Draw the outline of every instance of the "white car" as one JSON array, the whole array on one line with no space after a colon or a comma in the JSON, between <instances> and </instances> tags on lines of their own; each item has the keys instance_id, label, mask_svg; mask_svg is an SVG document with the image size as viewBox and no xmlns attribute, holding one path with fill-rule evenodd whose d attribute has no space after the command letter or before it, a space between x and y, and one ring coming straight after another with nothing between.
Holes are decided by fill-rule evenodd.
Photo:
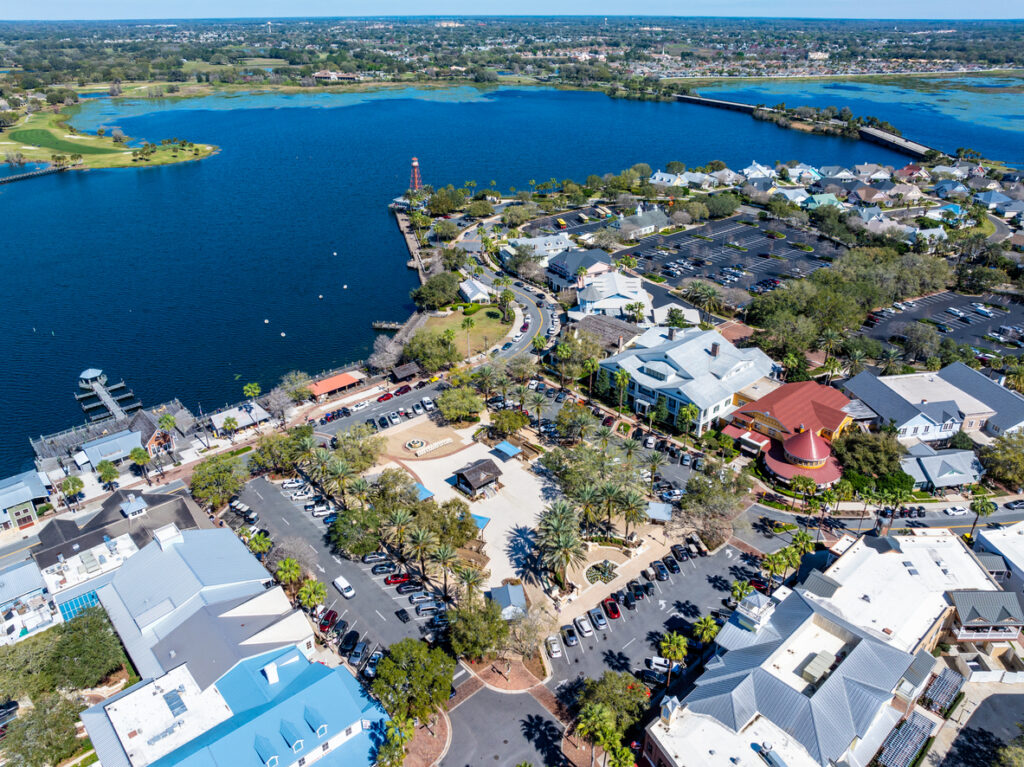
<instances>
[{"instance_id":1,"label":"white car","mask_svg":"<svg viewBox=\"0 0 1024 767\"><path fill-rule=\"evenodd\" d=\"M416 415L421 415L425 412L423 406L418 402L413 404L412 408L412 412Z\"/></svg>"},{"instance_id":2,"label":"white car","mask_svg":"<svg viewBox=\"0 0 1024 767\"><path fill-rule=\"evenodd\" d=\"M363 401L353 405L351 409L354 411L365 409L369 403L365 401Z\"/></svg>"},{"instance_id":3,"label":"white car","mask_svg":"<svg viewBox=\"0 0 1024 767\"><path fill-rule=\"evenodd\" d=\"M527 387L530 390L535 390L537 386L538 382L536 379L533 379L528 382Z\"/></svg>"},{"instance_id":4,"label":"white car","mask_svg":"<svg viewBox=\"0 0 1024 767\"><path fill-rule=\"evenodd\" d=\"M302 489L291 494L290 499L294 501L307 500L311 499L313 495L312 491L308 489Z\"/></svg>"},{"instance_id":5,"label":"white car","mask_svg":"<svg viewBox=\"0 0 1024 767\"><path fill-rule=\"evenodd\" d=\"M580 634L584 637L589 637L593 636L594 632L592 625L586 615L583 615L576 618L575 622Z\"/></svg>"},{"instance_id":6,"label":"white car","mask_svg":"<svg viewBox=\"0 0 1024 767\"><path fill-rule=\"evenodd\" d=\"M284 489L297 489L303 487L305 484L305 480L296 478L292 479L289 479L283 482L281 486Z\"/></svg>"},{"instance_id":7,"label":"white car","mask_svg":"<svg viewBox=\"0 0 1024 767\"><path fill-rule=\"evenodd\" d=\"M944 509L944 513L949 516L965 516L969 514L969 510L961 506L952 506Z\"/></svg>"},{"instance_id":8,"label":"white car","mask_svg":"<svg viewBox=\"0 0 1024 767\"><path fill-rule=\"evenodd\" d=\"M421 401L423 407L426 412L430 412L435 409L435 405L432 399L428 397L424 397Z\"/></svg>"},{"instance_id":9,"label":"white car","mask_svg":"<svg viewBox=\"0 0 1024 767\"><path fill-rule=\"evenodd\" d=\"M547 651L550 658L554 659L562 657L562 652L560 643L555 635L550 635L545 641Z\"/></svg>"}]
</instances>

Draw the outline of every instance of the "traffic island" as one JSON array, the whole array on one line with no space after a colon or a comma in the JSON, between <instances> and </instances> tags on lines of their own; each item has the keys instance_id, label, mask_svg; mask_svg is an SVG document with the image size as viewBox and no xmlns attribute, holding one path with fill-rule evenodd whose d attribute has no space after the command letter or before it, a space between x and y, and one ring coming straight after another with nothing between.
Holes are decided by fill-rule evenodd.
<instances>
[{"instance_id":1,"label":"traffic island","mask_svg":"<svg viewBox=\"0 0 1024 767\"><path fill-rule=\"evenodd\" d=\"M440 762L447 751L450 741L450 723L446 714L442 713L434 718L430 729L422 725L417 727L412 739L406 746L407 755L403 763L406 767L430 767Z\"/></svg>"},{"instance_id":2,"label":"traffic island","mask_svg":"<svg viewBox=\"0 0 1024 767\"><path fill-rule=\"evenodd\" d=\"M521 659L490 659L479 661L464 661L464 665L487 686L498 691L509 692L523 692L542 682L529 671Z\"/></svg>"}]
</instances>

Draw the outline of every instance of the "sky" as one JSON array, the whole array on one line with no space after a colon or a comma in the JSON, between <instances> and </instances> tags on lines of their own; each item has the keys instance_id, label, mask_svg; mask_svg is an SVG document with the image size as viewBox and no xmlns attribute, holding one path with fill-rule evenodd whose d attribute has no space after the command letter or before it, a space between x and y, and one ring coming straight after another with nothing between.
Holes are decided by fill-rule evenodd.
<instances>
[{"instance_id":1,"label":"sky","mask_svg":"<svg viewBox=\"0 0 1024 767\"><path fill-rule=\"evenodd\" d=\"M619 0L517 0L434 0L426 4L420 0L377 0L359 3L329 0L180 0L170 5L152 0L51 0L39 6L7 0L0 0L0 20L50 19L167 19L170 12L176 18L291 17L314 16L454 15L606 15L771 17L891 19L1006 19L1009 7L1016 7L1015 19L1024 17L1024 6L1002 0L975 0L967 4L959 0L863 0L853 3L826 3L819 0L720 0L712 3L689 0L646 0L642 3Z\"/></svg>"}]
</instances>

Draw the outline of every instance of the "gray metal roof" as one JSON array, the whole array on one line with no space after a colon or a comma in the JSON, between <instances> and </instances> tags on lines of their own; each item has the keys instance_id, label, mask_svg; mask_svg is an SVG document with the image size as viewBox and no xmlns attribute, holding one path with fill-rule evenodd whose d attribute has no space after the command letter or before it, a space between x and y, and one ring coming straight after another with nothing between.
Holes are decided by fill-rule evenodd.
<instances>
[{"instance_id":1,"label":"gray metal roof","mask_svg":"<svg viewBox=\"0 0 1024 767\"><path fill-rule=\"evenodd\" d=\"M973 451L967 450L945 450L937 451L933 449L928 454L919 448L914 453L901 459L901 469L914 478L916 483L924 483L939 488L976 483L984 472L983 466Z\"/></svg>"},{"instance_id":2,"label":"gray metal roof","mask_svg":"<svg viewBox=\"0 0 1024 767\"><path fill-rule=\"evenodd\" d=\"M914 689L918 689L927 681L936 662L936 658L926 649L922 649L915 656L914 660L903 677L912 685Z\"/></svg>"},{"instance_id":3,"label":"gray metal roof","mask_svg":"<svg viewBox=\"0 0 1024 767\"><path fill-rule=\"evenodd\" d=\"M981 373L960 362L955 362L941 369L936 375L945 381L955 386L980 401L996 412L987 422L1001 432L1024 424L1024 397L1000 385Z\"/></svg>"},{"instance_id":4,"label":"gray metal roof","mask_svg":"<svg viewBox=\"0 0 1024 767\"><path fill-rule=\"evenodd\" d=\"M37 472L31 470L0 480L0 510L8 509L25 502L37 499L45 499L48 494Z\"/></svg>"},{"instance_id":5,"label":"gray metal roof","mask_svg":"<svg viewBox=\"0 0 1024 767\"><path fill-rule=\"evenodd\" d=\"M885 423L892 420L897 426L911 420L919 414L919 410L870 372L864 371L845 382L842 387L848 395L859 400L878 415L880 420Z\"/></svg>"},{"instance_id":6,"label":"gray metal roof","mask_svg":"<svg viewBox=\"0 0 1024 767\"><path fill-rule=\"evenodd\" d=\"M94 470L102 460L119 461L128 456L133 448L142 447L140 433L125 429L116 433L85 443L81 447L81 451L86 455Z\"/></svg>"},{"instance_id":7,"label":"gray metal roof","mask_svg":"<svg viewBox=\"0 0 1024 767\"><path fill-rule=\"evenodd\" d=\"M4 606L13 601L33 592L43 589L46 584L38 567L34 561L28 560L0 570L0 606Z\"/></svg>"},{"instance_id":8,"label":"gray metal roof","mask_svg":"<svg viewBox=\"0 0 1024 767\"><path fill-rule=\"evenodd\" d=\"M1003 572L1008 572L1009 568L1005 560L1002 555L996 553L986 552L975 552L975 556L988 572L992 573Z\"/></svg>"},{"instance_id":9,"label":"gray metal roof","mask_svg":"<svg viewBox=\"0 0 1024 767\"><path fill-rule=\"evenodd\" d=\"M693 711L711 716L735 731L741 730L755 714L759 714L799 741L811 757L823 765L839 758L856 738L864 736L882 706L886 705L915 658L909 654L890 647L829 611L798 590L792 593L776 607L767 624L756 632L751 632L732 619L719 632L718 641L726 651L709 662L703 675L696 680L696 687L683 702ZM828 621L855 639L856 643L820 686L801 692L774 675L763 665L801 625L811 619Z\"/></svg>"},{"instance_id":10,"label":"gray metal roof","mask_svg":"<svg viewBox=\"0 0 1024 767\"><path fill-rule=\"evenodd\" d=\"M963 626L1024 625L1024 612L1015 593L1002 591L989 591L962 590L949 592L949 596L955 607L959 618Z\"/></svg>"},{"instance_id":11,"label":"gray metal roof","mask_svg":"<svg viewBox=\"0 0 1024 767\"><path fill-rule=\"evenodd\" d=\"M802 585L803 589L819 596L827 598L833 596L841 585L835 580L816 569L810 572Z\"/></svg>"}]
</instances>

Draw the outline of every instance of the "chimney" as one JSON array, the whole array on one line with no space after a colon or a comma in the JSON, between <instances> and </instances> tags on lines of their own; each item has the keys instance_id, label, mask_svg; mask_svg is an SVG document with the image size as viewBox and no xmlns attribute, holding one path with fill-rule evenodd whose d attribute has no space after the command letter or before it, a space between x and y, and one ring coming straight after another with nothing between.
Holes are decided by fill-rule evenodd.
<instances>
[{"instance_id":1,"label":"chimney","mask_svg":"<svg viewBox=\"0 0 1024 767\"><path fill-rule=\"evenodd\" d=\"M718 342L712 342L710 352L712 357L716 357L719 355L720 345Z\"/></svg>"},{"instance_id":2,"label":"chimney","mask_svg":"<svg viewBox=\"0 0 1024 767\"><path fill-rule=\"evenodd\" d=\"M673 342L676 338L677 328L673 327L668 328L668 340Z\"/></svg>"},{"instance_id":3,"label":"chimney","mask_svg":"<svg viewBox=\"0 0 1024 767\"><path fill-rule=\"evenodd\" d=\"M266 678L268 683L272 685L277 683L279 680L277 666L276 662L272 661L261 669Z\"/></svg>"},{"instance_id":4,"label":"chimney","mask_svg":"<svg viewBox=\"0 0 1024 767\"><path fill-rule=\"evenodd\" d=\"M617 342L617 351L621 352L624 347L624 337L619 334Z\"/></svg>"},{"instance_id":5,"label":"chimney","mask_svg":"<svg viewBox=\"0 0 1024 767\"><path fill-rule=\"evenodd\" d=\"M921 403L923 405L928 403L927 399L922 398Z\"/></svg>"}]
</instances>

